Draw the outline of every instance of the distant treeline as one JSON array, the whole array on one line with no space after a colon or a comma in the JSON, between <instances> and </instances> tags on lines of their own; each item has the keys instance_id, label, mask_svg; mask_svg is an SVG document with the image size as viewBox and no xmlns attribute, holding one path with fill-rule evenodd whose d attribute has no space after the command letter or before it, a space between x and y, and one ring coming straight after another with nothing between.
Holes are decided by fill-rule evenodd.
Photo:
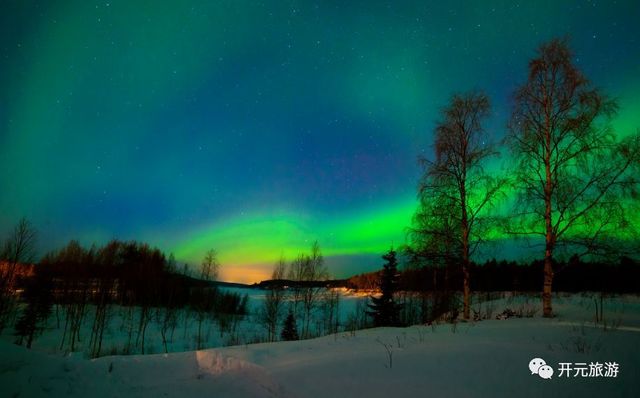
<instances>
[{"instance_id":1,"label":"distant treeline","mask_svg":"<svg viewBox=\"0 0 640 398\"><path fill-rule=\"evenodd\" d=\"M102 296L109 296L109 301L122 305L142 305L160 306L185 304L188 300L190 287L197 286L197 282L176 272L174 265L170 264L161 251L142 243L113 241L101 247L83 248L77 241L71 241L62 249L48 253L36 266L36 273L46 272L52 279L53 297L55 302L62 302L82 300L102 300Z\"/></svg>"},{"instance_id":2,"label":"distant treeline","mask_svg":"<svg viewBox=\"0 0 640 398\"><path fill-rule=\"evenodd\" d=\"M325 280L311 281L283 279L272 279L270 280L262 281L259 283L247 287L255 287L263 289L303 288L333 288L348 287L349 285L347 279L341 280Z\"/></svg>"},{"instance_id":3,"label":"distant treeline","mask_svg":"<svg viewBox=\"0 0 640 398\"><path fill-rule=\"evenodd\" d=\"M573 256L569 261L554 264L555 273L554 284L557 291L575 292L582 291L598 291L616 293L640 293L640 264L631 258L621 257L617 263L585 262ZM493 259L481 264L471 263L471 290L480 291L539 291L543 282L542 278L544 262L539 260L528 263L520 263L513 261L498 261ZM399 290L410 291L458 290L463 278L460 267L425 267L414 269L406 269L399 274ZM380 277L379 271L353 276L347 280L345 286L354 289L376 289Z\"/></svg>"},{"instance_id":4,"label":"distant treeline","mask_svg":"<svg viewBox=\"0 0 640 398\"><path fill-rule=\"evenodd\" d=\"M24 307L14 325L18 343L29 346L43 329L54 307L58 326L64 331L59 348L74 351L80 340L81 325L87 320L92 324L89 339L89 354L94 357L101 356L104 331L117 306L121 307L128 338L123 353L138 352L145 353L145 338L148 325L153 320L160 324L164 349L168 351L167 344L177 325L178 309L187 309L187 316L195 318L198 324L197 347L202 348L202 326L210 318L216 320L224 330L237 324L237 316L246 315L248 296L222 290L210 281L193 279L186 274L186 266L181 273L172 257L168 258L158 249L136 241L125 242L114 240L103 246L82 247L77 241L71 241L62 249L48 253L33 268L33 274L16 280L16 291L22 290L20 297Z\"/></svg>"},{"instance_id":5,"label":"distant treeline","mask_svg":"<svg viewBox=\"0 0 640 398\"><path fill-rule=\"evenodd\" d=\"M89 301L103 300L105 296L109 296L109 302L120 305L169 306L185 306L193 303L194 290L207 288L215 289L214 282L192 278L188 274L186 268L179 269L172 257L168 258L157 248L152 248L147 244L134 241L125 242L114 240L101 247L93 246L85 249L76 241L69 242L64 248L46 254L35 268L36 273L46 273L52 280L53 298L55 302L64 302L85 299ZM227 301L227 297L220 300Z\"/></svg>"}]
</instances>

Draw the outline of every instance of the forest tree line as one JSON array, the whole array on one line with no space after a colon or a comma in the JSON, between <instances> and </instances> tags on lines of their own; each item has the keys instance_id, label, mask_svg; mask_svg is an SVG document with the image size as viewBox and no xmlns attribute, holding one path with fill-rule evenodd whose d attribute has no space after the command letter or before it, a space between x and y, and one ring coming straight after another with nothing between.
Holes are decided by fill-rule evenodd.
<instances>
[{"instance_id":1,"label":"forest tree line","mask_svg":"<svg viewBox=\"0 0 640 398\"><path fill-rule=\"evenodd\" d=\"M640 262L624 255L616 262L585 261L577 256L573 256L569 260L555 263L556 273L555 285L557 291L568 292L582 292L586 291L612 293L640 293L640 286L637 282L640 278ZM491 259L479 264L470 262L470 277L471 289L475 291L534 292L539 290L544 267L542 260L535 260L528 263ZM421 292L431 292L441 290L457 291L462 284L463 275L459 268L420 267L416 268L409 267L398 274L398 291ZM376 291L380 285L381 272L377 271L353 276L343 281L336 281L336 284L351 289L370 291Z\"/></svg>"},{"instance_id":2,"label":"forest tree line","mask_svg":"<svg viewBox=\"0 0 640 398\"><path fill-rule=\"evenodd\" d=\"M89 354L94 357L101 355L104 332L117 309L123 317L128 340L124 352L145 352L146 329L152 321L160 323L163 345L166 352L169 335L173 335L178 323L178 313L183 310L198 322L197 348L201 346L203 321L212 318L223 328L233 327L238 317L247 313L247 297L219 289L208 280L209 274L194 278L188 275L186 266L179 269L172 255L168 258L158 249L136 241L125 242L114 240L103 246L83 247L74 240L61 249L47 253L33 268L33 274L25 278L15 277L21 262L4 254L6 264L0 281L3 287L0 318L3 326L14 323L18 342L30 347L35 337L41 332L50 316L55 316L57 325L63 331L59 349L73 351L82 338L80 334L84 322L91 322L91 330L88 338ZM16 237L25 231L35 236L33 228L23 219L16 228L10 240L16 243ZM210 273L215 259L204 257L202 271ZM23 291L17 297L14 291Z\"/></svg>"}]
</instances>

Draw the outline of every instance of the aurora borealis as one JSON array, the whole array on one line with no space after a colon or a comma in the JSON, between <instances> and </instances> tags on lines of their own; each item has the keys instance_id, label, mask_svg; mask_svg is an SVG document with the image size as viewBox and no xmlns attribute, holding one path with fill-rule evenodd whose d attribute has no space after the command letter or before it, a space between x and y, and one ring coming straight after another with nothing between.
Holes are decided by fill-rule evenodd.
<instances>
[{"instance_id":1,"label":"aurora borealis","mask_svg":"<svg viewBox=\"0 0 640 398\"><path fill-rule=\"evenodd\" d=\"M640 128L640 5L637 1L603 2L515 2L501 1L455 2L265 2L219 1L212 2L100 1L37 2L13 0L3 2L0 20L0 180L0 233L5 231L22 216L28 217L38 229L41 252L57 247L73 238L89 245L113 238L142 240L174 254L179 262L198 263L210 247L220 252L222 279L249 282L264 279L281 253L290 259L318 239L333 275L340 277L379 267L378 256L392 245L400 245L416 205L417 155L431 153L431 134L441 108L453 92L483 88L493 101L493 113L487 127L497 141L504 136L514 88L526 80L526 65L541 41L568 35L578 64L595 85L619 100L620 110L613 127L623 135Z\"/></svg>"}]
</instances>

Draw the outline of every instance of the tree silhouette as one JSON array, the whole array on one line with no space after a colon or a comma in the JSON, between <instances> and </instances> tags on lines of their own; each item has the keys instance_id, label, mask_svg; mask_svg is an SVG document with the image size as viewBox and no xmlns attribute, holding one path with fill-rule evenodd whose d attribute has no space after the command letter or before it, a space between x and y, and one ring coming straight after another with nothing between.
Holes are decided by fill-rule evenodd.
<instances>
[{"instance_id":1,"label":"tree silhouette","mask_svg":"<svg viewBox=\"0 0 640 398\"><path fill-rule=\"evenodd\" d=\"M277 283L266 293L262 308L259 313L260 319L263 323L267 331L268 337L268 341L274 341L277 337L277 327L279 324L281 318L281 314L284 304L285 293L283 287ZM286 262L283 256L281 257L275 266L272 275L272 280L281 280L284 278L286 267Z\"/></svg>"},{"instance_id":2,"label":"tree silhouette","mask_svg":"<svg viewBox=\"0 0 640 398\"><path fill-rule=\"evenodd\" d=\"M27 348L31 348L34 338L42 331L51 311L53 303L52 285L53 285L51 270L49 266L44 264L40 264L35 267L35 272L33 276L27 280L23 294L26 305L20 317L15 325L15 334L19 337L18 344L22 346L23 342Z\"/></svg>"},{"instance_id":3,"label":"tree silhouette","mask_svg":"<svg viewBox=\"0 0 640 398\"><path fill-rule=\"evenodd\" d=\"M438 197L429 197L425 195L421 195L418 208L412 219L412 224L409 228L408 233L409 244L403 249L408 258L408 267L416 271L428 267L431 271L430 285L429 289L424 281L415 280L415 288L423 291L423 308L422 321L429 322L441 314L452 311L456 305L451 282L459 273L456 265L460 264L461 246L458 238L459 232L456 212L457 206L446 194ZM431 304L431 315L427 314L425 309L429 300ZM423 286L416 286L422 281ZM426 294L427 287L431 294Z\"/></svg>"},{"instance_id":4,"label":"tree silhouette","mask_svg":"<svg viewBox=\"0 0 640 398\"><path fill-rule=\"evenodd\" d=\"M370 310L366 312L373 318L374 326L400 326L400 321L399 314L402 307L394 301L394 295L397 290L398 282L398 274L396 252L391 248L388 253L381 257L386 261L380 277L379 286L382 294L378 297L371 297L371 302L368 306Z\"/></svg>"},{"instance_id":5,"label":"tree silhouette","mask_svg":"<svg viewBox=\"0 0 640 398\"><path fill-rule=\"evenodd\" d=\"M490 110L489 100L485 94L478 92L453 95L447 107L442 110L442 119L438 124L435 131L435 160L421 159L424 170L419 189L420 207L417 214L417 231L427 236L425 248L429 254L441 249L441 255L450 260L455 252L462 265L463 285L464 318L469 319L470 297L470 277L469 270L472 256L491 225L486 211L494 202L504 181L491 176L484 171L484 164L487 158L496 154L482 125Z\"/></svg>"},{"instance_id":6,"label":"tree silhouette","mask_svg":"<svg viewBox=\"0 0 640 398\"><path fill-rule=\"evenodd\" d=\"M543 316L549 317L553 315L551 298L556 249L561 245L575 249L581 246L583 254L601 252L605 240L615 241L621 230L631 226L625 219L624 198L636 188L638 176L630 172L632 166L638 163L640 141L637 134L618 141L608 122L617 110L616 103L594 88L572 61L572 54L565 40L555 39L541 46L536 57L530 61L528 80L515 92L515 106L511 120L509 141L517 162L515 181L519 194L517 217L518 223L509 227L510 233L542 237L544 243Z\"/></svg>"},{"instance_id":7,"label":"tree silhouette","mask_svg":"<svg viewBox=\"0 0 640 398\"><path fill-rule=\"evenodd\" d=\"M283 329L281 333L281 338L286 341L291 341L299 339L296 322L295 316L291 308L285 320Z\"/></svg>"},{"instance_id":8,"label":"tree silhouette","mask_svg":"<svg viewBox=\"0 0 640 398\"><path fill-rule=\"evenodd\" d=\"M209 249L206 253L201 264L201 270L200 275L201 279L209 281L212 280L217 280L219 272L220 264L217 257L217 252L213 249Z\"/></svg>"},{"instance_id":9,"label":"tree silhouette","mask_svg":"<svg viewBox=\"0 0 640 398\"><path fill-rule=\"evenodd\" d=\"M329 275L328 269L324 263L324 259L318 242L314 241L311 248L311 253L308 255L302 253L291 263L288 274L288 278L297 282L315 282L328 279ZM310 328L311 316L322 295L322 289L307 283L305 284L299 284L293 288L292 298L293 306L293 311L297 313L299 301L303 307L303 313L302 338L310 338Z\"/></svg>"},{"instance_id":10,"label":"tree silhouette","mask_svg":"<svg viewBox=\"0 0 640 398\"><path fill-rule=\"evenodd\" d=\"M16 280L18 267L22 264L28 264L33 262L35 253L36 233L35 229L29 221L25 218L21 218L5 242L0 254L0 262L5 261L5 267L0 268L0 333L5 326L7 315L13 312L15 302L13 292L14 284Z\"/></svg>"}]
</instances>

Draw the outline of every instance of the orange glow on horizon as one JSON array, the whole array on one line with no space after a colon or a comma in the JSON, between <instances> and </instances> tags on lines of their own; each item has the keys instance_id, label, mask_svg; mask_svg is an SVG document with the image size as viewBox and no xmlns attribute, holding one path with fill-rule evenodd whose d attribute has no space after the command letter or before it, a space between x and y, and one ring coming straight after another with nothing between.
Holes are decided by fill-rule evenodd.
<instances>
[{"instance_id":1,"label":"orange glow on horizon","mask_svg":"<svg viewBox=\"0 0 640 398\"><path fill-rule=\"evenodd\" d=\"M239 265L235 266L221 266L220 271L219 280L226 282L249 284L257 283L271 278L271 269L262 265Z\"/></svg>"}]
</instances>

